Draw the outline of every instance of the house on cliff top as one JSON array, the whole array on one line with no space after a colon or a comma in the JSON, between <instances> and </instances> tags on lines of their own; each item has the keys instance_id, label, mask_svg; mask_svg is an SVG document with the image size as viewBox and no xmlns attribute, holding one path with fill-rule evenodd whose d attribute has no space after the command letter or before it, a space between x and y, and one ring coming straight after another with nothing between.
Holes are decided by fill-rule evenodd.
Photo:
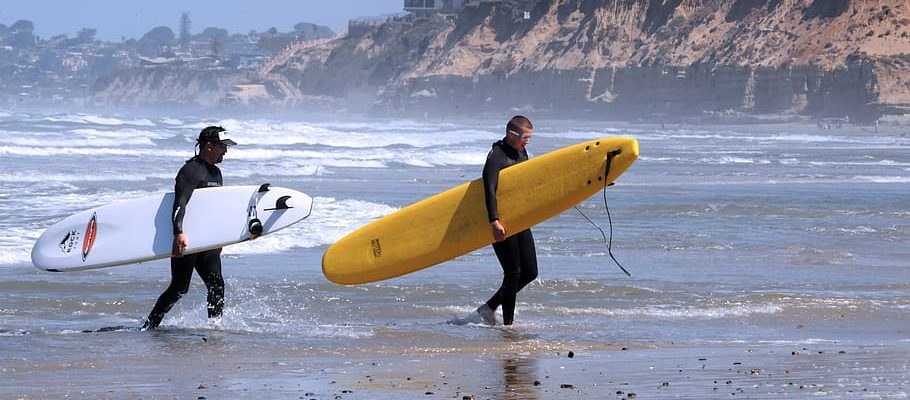
<instances>
[{"instance_id":1,"label":"house on cliff top","mask_svg":"<svg viewBox=\"0 0 910 400\"><path fill-rule=\"evenodd\" d=\"M464 7L477 6L482 3L505 3L518 8L529 10L538 0L404 0L404 10L412 16L418 18L429 18L435 15L452 16L459 13ZM523 11L523 19L529 19L531 14L527 11Z\"/></svg>"},{"instance_id":2,"label":"house on cliff top","mask_svg":"<svg viewBox=\"0 0 910 400\"><path fill-rule=\"evenodd\" d=\"M436 14L455 14L459 12L466 2L470 2L470 0L404 0L404 10L409 13L417 17L429 17Z\"/></svg>"}]
</instances>

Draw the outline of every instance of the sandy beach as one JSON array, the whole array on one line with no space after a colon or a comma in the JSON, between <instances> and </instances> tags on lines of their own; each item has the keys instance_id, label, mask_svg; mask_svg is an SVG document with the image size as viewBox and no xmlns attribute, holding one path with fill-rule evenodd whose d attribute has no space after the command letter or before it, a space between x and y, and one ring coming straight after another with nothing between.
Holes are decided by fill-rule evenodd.
<instances>
[{"instance_id":1,"label":"sandy beach","mask_svg":"<svg viewBox=\"0 0 910 400\"><path fill-rule=\"evenodd\" d=\"M85 399L216 399L239 398L283 399L539 399L762 398L907 398L910 388L910 342L857 347L824 342L810 345L745 345L728 343L711 346L692 346L669 344L577 344L542 341L514 329L466 326L471 329L496 331L501 339L450 346L388 346L378 339L375 346L329 349L293 346L257 345L257 338L215 331L109 332L87 333L78 338L86 347L106 348L107 352L81 355L70 351L71 339L40 349L29 345L29 334L3 338L3 342L19 341L18 350L8 351L0 376L6 384L0 390L1 398L20 399L68 398Z\"/></svg>"}]
</instances>

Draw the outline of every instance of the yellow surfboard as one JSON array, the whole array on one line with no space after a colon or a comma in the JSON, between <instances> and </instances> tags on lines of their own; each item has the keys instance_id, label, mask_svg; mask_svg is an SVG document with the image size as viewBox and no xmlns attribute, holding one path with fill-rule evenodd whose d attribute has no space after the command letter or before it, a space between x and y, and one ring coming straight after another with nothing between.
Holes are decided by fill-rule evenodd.
<instances>
[{"instance_id":1,"label":"yellow surfboard","mask_svg":"<svg viewBox=\"0 0 910 400\"><path fill-rule=\"evenodd\" d=\"M493 238L485 204L482 179L477 179L420 201L374 221L345 236L326 250L322 262L323 272L330 281L340 284L362 284L397 277L441 263L493 243ZM586 199L604 188L605 182L612 183L633 164L639 155L638 140L628 137L609 137L584 142L557 150L501 170L497 194L500 218L509 233L517 233L555 216Z\"/></svg>"}]
</instances>

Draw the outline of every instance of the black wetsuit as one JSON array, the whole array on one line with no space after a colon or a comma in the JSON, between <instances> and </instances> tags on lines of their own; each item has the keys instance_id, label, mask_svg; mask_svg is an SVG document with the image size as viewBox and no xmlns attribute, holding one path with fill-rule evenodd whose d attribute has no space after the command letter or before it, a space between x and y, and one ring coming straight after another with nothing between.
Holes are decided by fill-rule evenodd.
<instances>
[{"instance_id":1,"label":"black wetsuit","mask_svg":"<svg viewBox=\"0 0 910 400\"><path fill-rule=\"evenodd\" d=\"M207 286L208 293L207 298L209 318L220 317L223 310L224 282L221 269L220 248L171 258L171 283L158 299L148 318L147 327L157 328L164 316L181 297L188 292L194 268ZM223 182L221 171L217 166L208 163L197 156L191 159L181 168L176 177L174 203L172 217L174 235L184 232L182 226L186 207L195 189L222 186ZM194 240L190 236L188 240Z\"/></svg>"},{"instance_id":2,"label":"black wetsuit","mask_svg":"<svg viewBox=\"0 0 910 400\"><path fill-rule=\"evenodd\" d=\"M537 277L538 271L535 246L531 230L528 229L510 236L503 241L494 243L493 248L504 272L503 282L500 288L486 303L493 311L502 304L503 310L503 325L512 325L517 293ZM483 179L485 194L485 201L490 222L499 219L498 208L496 197L500 170L528 159L528 153L524 150L520 152L509 145L503 139L494 143L485 163L483 171Z\"/></svg>"}]
</instances>

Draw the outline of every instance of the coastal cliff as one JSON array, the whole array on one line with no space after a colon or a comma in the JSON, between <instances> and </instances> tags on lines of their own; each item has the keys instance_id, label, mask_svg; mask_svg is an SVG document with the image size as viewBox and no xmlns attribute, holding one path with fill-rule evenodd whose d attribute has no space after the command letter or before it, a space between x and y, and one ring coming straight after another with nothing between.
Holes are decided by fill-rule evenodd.
<instances>
[{"instance_id":1,"label":"coastal cliff","mask_svg":"<svg viewBox=\"0 0 910 400\"><path fill-rule=\"evenodd\" d=\"M621 0L605 1L583 0L532 1L483 1L464 7L456 16L419 19L405 16L331 40L293 44L264 66L253 79L265 88L260 102L287 107L306 107L311 99L332 99L353 110L420 114L473 115L490 112L525 111L541 115L641 119L688 117L781 115L844 118L859 122L876 120L883 114L910 114L910 20L910 7L905 0ZM244 96L229 95L224 94L234 102L246 103Z\"/></svg>"},{"instance_id":2,"label":"coastal cliff","mask_svg":"<svg viewBox=\"0 0 910 400\"><path fill-rule=\"evenodd\" d=\"M102 105L113 105L123 107L141 107L154 105L212 107L222 102L229 87L249 81L249 74L227 70L205 71L196 71L179 68L137 68L117 72L98 80L92 89L91 103Z\"/></svg>"}]
</instances>

